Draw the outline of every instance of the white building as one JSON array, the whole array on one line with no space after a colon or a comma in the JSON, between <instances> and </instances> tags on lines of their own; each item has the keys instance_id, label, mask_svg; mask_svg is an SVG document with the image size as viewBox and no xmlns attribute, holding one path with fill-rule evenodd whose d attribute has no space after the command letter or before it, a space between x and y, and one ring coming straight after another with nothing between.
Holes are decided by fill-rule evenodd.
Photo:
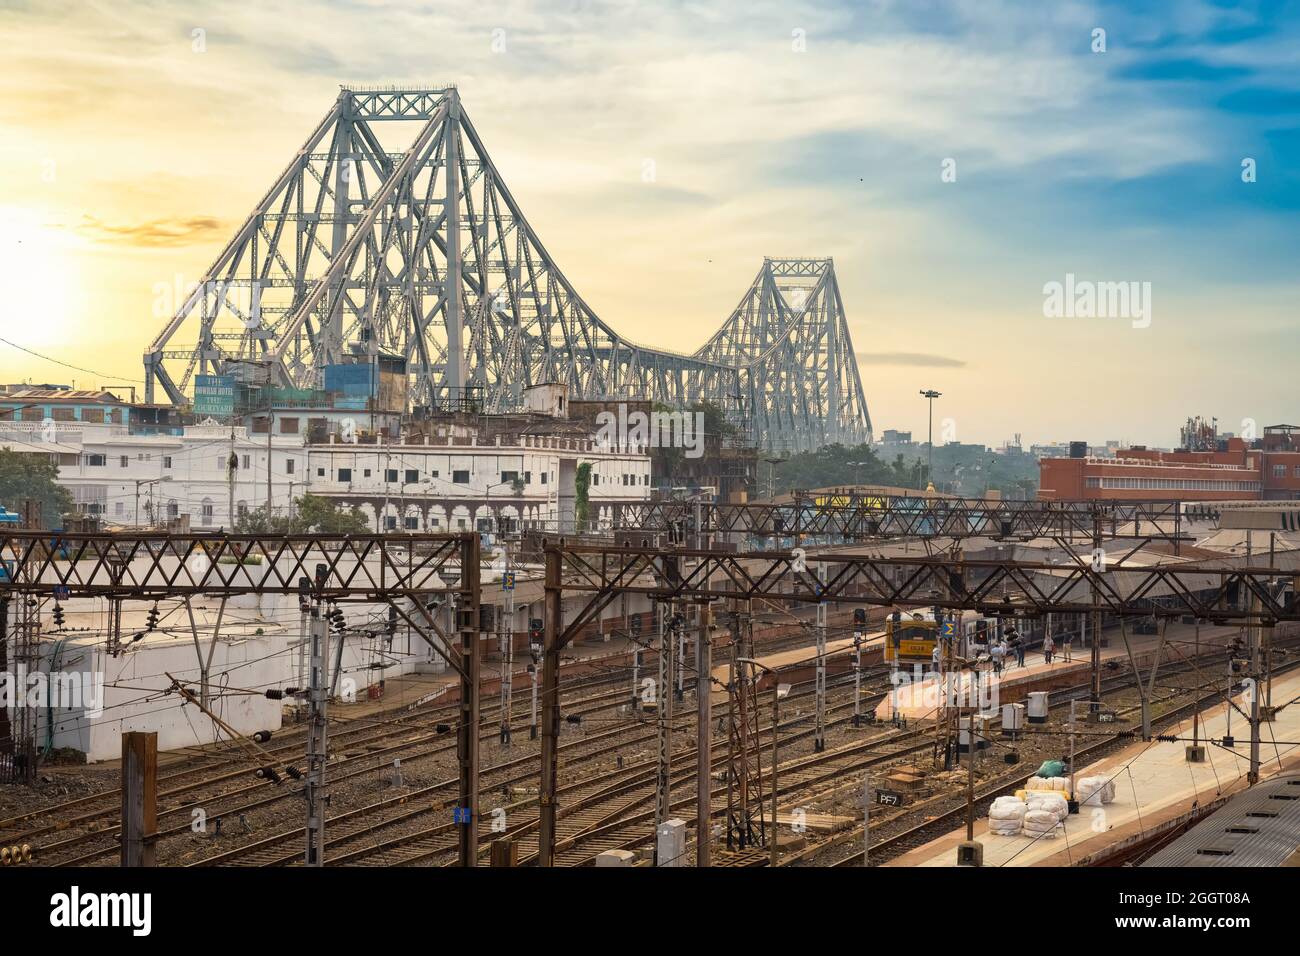
<instances>
[{"instance_id":1,"label":"white building","mask_svg":"<svg viewBox=\"0 0 1300 956\"><path fill-rule=\"evenodd\" d=\"M442 532L516 530L520 527L553 527L557 522L571 528L578 515L579 468L589 465L587 522L608 524L618 503L648 500L651 486L650 459L644 451L603 448L587 438L534 435L511 436L486 445L477 444L476 438L432 437L429 444L310 446L307 450L311 492L360 508L379 530Z\"/></svg>"},{"instance_id":2,"label":"white building","mask_svg":"<svg viewBox=\"0 0 1300 956\"><path fill-rule=\"evenodd\" d=\"M48 423L9 423L0 428L0 446L22 452L46 452L58 466L58 481L69 489L80 512L101 516L109 525L148 525L188 515L193 530L233 527L232 517L265 505L269 496L277 508L305 490L305 453L302 438L296 435L249 436L243 427L206 424L187 426L182 435L131 435L125 425Z\"/></svg>"},{"instance_id":3,"label":"white building","mask_svg":"<svg viewBox=\"0 0 1300 956\"><path fill-rule=\"evenodd\" d=\"M571 529L579 516L582 473L588 471L586 521L609 524L618 504L649 499L652 466L645 448L602 445L580 435L510 434L483 445L474 431L462 425L439 427L421 443L372 444L335 440L327 444L308 445L296 419L280 416L271 434L249 433L244 427L208 423L185 427L182 435L132 435L125 425L53 422L0 424L0 446L23 452L49 454L80 512L100 516L108 525L145 526L185 517L193 530L233 528L237 517L270 503L281 514L305 491L360 508L376 531L515 531L521 526Z\"/></svg>"}]
</instances>

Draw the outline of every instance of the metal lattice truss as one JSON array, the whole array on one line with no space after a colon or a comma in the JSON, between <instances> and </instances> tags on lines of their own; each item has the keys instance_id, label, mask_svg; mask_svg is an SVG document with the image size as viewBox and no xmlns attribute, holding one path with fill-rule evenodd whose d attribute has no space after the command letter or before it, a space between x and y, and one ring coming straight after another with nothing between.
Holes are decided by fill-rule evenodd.
<instances>
[{"instance_id":1,"label":"metal lattice truss","mask_svg":"<svg viewBox=\"0 0 1300 956\"><path fill-rule=\"evenodd\" d=\"M647 399L680 408L707 401L750 427L758 444L789 451L870 439L871 427L831 260L767 260L740 305L718 333L693 356L648 348L628 340L598 318L561 272L524 217L461 106L456 90L345 90L145 353L147 401L159 385L172 403L184 404L196 374L217 374L228 359L266 362L279 386L320 388L323 367L355 356L398 355L407 361L410 403L423 406L475 395L489 412L517 410L526 386L565 381L576 399ZM410 133L399 150L386 143L378 131L382 124ZM195 340L177 345L182 328Z\"/></svg>"},{"instance_id":2,"label":"metal lattice truss","mask_svg":"<svg viewBox=\"0 0 1300 956\"><path fill-rule=\"evenodd\" d=\"M572 545L547 547L565 593L590 592L590 601L564 628L564 638L576 633L619 594L640 593L661 600L771 600L807 603L842 602L891 607L939 607L1034 616L1099 611L1123 617L1175 617L1187 614L1205 621L1267 624L1300 620L1295 570L1194 563L1126 567L1120 562L1100 571L1082 558L1073 564L833 554L814 556L799 551L735 553L713 551ZM827 567L826 581L819 580L818 565Z\"/></svg>"},{"instance_id":3,"label":"metal lattice truss","mask_svg":"<svg viewBox=\"0 0 1300 956\"><path fill-rule=\"evenodd\" d=\"M740 370L740 381L751 417L753 431L760 446L783 451L804 451L835 442L848 445L871 441L871 424L832 260L828 259L768 259L729 319L694 357Z\"/></svg>"},{"instance_id":4,"label":"metal lattice truss","mask_svg":"<svg viewBox=\"0 0 1300 956\"><path fill-rule=\"evenodd\" d=\"M615 513L612 531L663 531L708 532L759 537L830 537L858 540L919 537L1026 539L1043 537L1090 541L1093 537L1181 540L1182 512L1178 502L1140 501L998 501L890 496L850 496L824 495L785 503L729 503L654 501L621 504Z\"/></svg>"},{"instance_id":5,"label":"metal lattice truss","mask_svg":"<svg viewBox=\"0 0 1300 956\"><path fill-rule=\"evenodd\" d=\"M0 596L9 592L70 597L111 596L152 599L199 594L230 596L242 594L302 594L301 581L308 580L308 593L320 598L369 598L377 600L444 593L463 576L467 558L477 568L477 536L469 534L256 536L223 533L172 534L124 532L109 535L16 531L0 534ZM477 589L477 572L468 575Z\"/></svg>"}]
</instances>

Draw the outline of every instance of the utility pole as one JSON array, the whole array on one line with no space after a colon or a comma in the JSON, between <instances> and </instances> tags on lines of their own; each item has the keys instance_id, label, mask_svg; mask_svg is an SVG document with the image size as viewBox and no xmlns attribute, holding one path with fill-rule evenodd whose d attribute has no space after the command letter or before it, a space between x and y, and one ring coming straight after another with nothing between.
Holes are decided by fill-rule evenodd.
<instances>
[{"instance_id":1,"label":"utility pole","mask_svg":"<svg viewBox=\"0 0 1300 956\"><path fill-rule=\"evenodd\" d=\"M545 552L543 681L542 741L539 798L539 835L538 866L553 867L556 830L558 776L557 757L559 729L559 656L561 651L562 609L562 554L552 549Z\"/></svg>"},{"instance_id":2,"label":"utility pole","mask_svg":"<svg viewBox=\"0 0 1300 956\"><path fill-rule=\"evenodd\" d=\"M633 713L640 713L640 695L639 691L640 677L640 671L642 663L642 649L638 647L633 650L632 665L632 684L630 705Z\"/></svg>"},{"instance_id":3,"label":"utility pole","mask_svg":"<svg viewBox=\"0 0 1300 956\"><path fill-rule=\"evenodd\" d=\"M227 526L233 533L235 529L235 478L238 465L238 460L235 448L235 428L232 422L230 437L230 449L227 464L228 503Z\"/></svg>"},{"instance_id":4,"label":"utility pole","mask_svg":"<svg viewBox=\"0 0 1300 956\"><path fill-rule=\"evenodd\" d=\"M319 601L312 601L309 622L309 659L307 774L303 794L307 805L305 866L320 867L324 865L325 829L325 773L327 758L327 711L329 682L327 677L329 633L327 623L321 616Z\"/></svg>"},{"instance_id":5,"label":"utility pole","mask_svg":"<svg viewBox=\"0 0 1300 956\"><path fill-rule=\"evenodd\" d=\"M266 530L268 534L272 532L272 515L273 497L272 470L273 448L272 444L273 424L273 412L270 404L268 401L267 418L267 452L266 475Z\"/></svg>"},{"instance_id":6,"label":"utility pole","mask_svg":"<svg viewBox=\"0 0 1300 956\"><path fill-rule=\"evenodd\" d=\"M1249 716L1250 734L1250 755L1247 779L1250 786L1258 783L1260 778L1261 718L1260 709L1261 687L1261 666L1260 627L1255 623L1258 610L1258 602L1255 592L1251 588L1247 602L1250 616L1247 628L1250 663L1250 712ZM1252 544L1251 533L1248 529L1246 536L1248 570L1252 562Z\"/></svg>"},{"instance_id":7,"label":"utility pole","mask_svg":"<svg viewBox=\"0 0 1300 956\"><path fill-rule=\"evenodd\" d=\"M863 788L864 843L863 856L863 867L869 867L870 830L869 832L870 820L871 794L870 772L864 773Z\"/></svg>"},{"instance_id":8,"label":"utility pole","mask_svg":"<svg viewBox=\"0 0 1300 956\"><path fill-rule=\"evenodd\" d=\"M480 669L479 601L480 597L480 539L477 533L466 534L461 547L461 585L457 625L460 632L461 686L460 691L458 736L459 788L458 803L459 865L464 868L477 866L479 782ZM555 678L558 684L558 653ZM556 696L558 711L558 688Z\"/></svg>"},{"instance_id":9,"label":"utility pole","mask_svg":"<svg viewBox=\"0 0 1300 956\"><path fill-rule=\"evenodd\" d=\"M815 752L824 752L826 745L825 737L826 717L826 674L827 602L819 601L816 610L816 641L817 655L815 679L816 701L816 723L814 743ZM819 592L825 589L827 566L823 561L818 567Z\"/></svg>"},{"instance_id":10,"label":"utility pole","mask_svg":"<svg viewBox=\"0 0 1300 956\"><path fill-rule=\"evenodd\" d=\"M929 411L928 453L927 476L927 483L933 483L933 402L936 398L941 397L941 393L932 389L924 389L920 391L921 396L927 398Z\"/></svg>"},{"instance_id":11,"label":"utility pole","mask_svg":"<svg viewBox=\"0 0 1300 956\"><path fill-rule=\"evenodd\" d=\"M697 867L711 866L711 769L712 759L711 696L712 688L711 675L712 665L711 632L712 622L711 605L705 600L698 605L698 625L696 646L697 744Z\"/></svg>"},{"instance_id":12,"label":"utility pole","mask_svg":"<svg viewBox=\"0 0 1300 956\"><path fill-rule=\"evenodd\" d=\"M685 629L681 626L673 628L675 647L676 660L675 671L675 696L678 701L684 701L685 646ZM682 606L680 613L684 613L686 607Z\"/></svg>"},{"instance_id":13,"label":"utility pole","mask_svg":"<svg viewBox=\"0 0 1300 956\"><path fill-rule=\"evenodd\" d=\"M670 615L668 606L661 600L658 604L658 683L656 691L657 740L657 758L655 832L670 818L671 767L671 737L673 710L673 636L669 627ZM656 866L663 866L666 861L656 860Z\"/></svg>"},{"instance_id":14,"label":"utility pole","mask_svg":"<svg viewBox=\"0 0 1300 956\"><path fill-rule=\"evenodd\" d=\"M505 746L511 745L513 650L515 609L514 605L515 585L514 574L510 569L508 554L503 544L503 552L505 556L505 569L503 573L503 586L505 593L505 608L503 626L499 625L501 637L501 710L500 743Z\"/></svg>"},{"instance_id":15,"label":"utility pole","mask_svg":"<svg viewBox=\"0 0 1300 956\"><path fill-rule=\"evenodd\" d=\"M779 721L780 684L775 672L769 671L773 686L773 710L772 755L770 810L769 853L769 866L775 868L778 862L778 815Z\"/></svg>"},{"instance_id":16,"label":"utility pole","mask_svg":"<svg viewBox=\"0 0 1300 956\"><path fill-rule=\"evenodd\" d=\"M126 732L122 734L121 783L122 806L121 811L121 867L152 867L156 865L155 846L157 823L157 732Z\"/></svg>"},{"instance_id":17,"label":"utility pole","mask_svg":"<svg viewBox=\"0 0 1300 956\"><path fill-rule=\"evenodd\" d=\"M967 774L966 839L968 843L974 842L974 802L975 755L977 751L976 730L976 718L973 712L968 715L968 749L966 770Z\"/></svg>"},{"instance_id":18,"label":"utility pole","mask_svg":"<svg viewBox=\"0 0 1300 956\"><path fill-rule=\"evenodd\" d=\"M531 703L530 726L530 740L537 740L538 732L538 669L539 659L535 658L529 670L531 681Z\"/></svg>"},{"instance_id":19,"label":"utility pole","mask_svg":"<svg viewBox=\"0 0 1300 956\"><path fill-rule=\"evenodd\" d=\"M1091 599L1093 608L1091 612L1092 635L1090 645L1091 682L1089 710L1093 720L1096 720L1101 708L1101 633L1102 633L1099 591L1094 578L1091 584ZM1105 564L1104 553L1101 549L1101 512L1093 512L1093 545L1092 568L1095 573L1104 570ZM1140 685L1140 675L1138 679Z\"/></svg>"}]
</instances>

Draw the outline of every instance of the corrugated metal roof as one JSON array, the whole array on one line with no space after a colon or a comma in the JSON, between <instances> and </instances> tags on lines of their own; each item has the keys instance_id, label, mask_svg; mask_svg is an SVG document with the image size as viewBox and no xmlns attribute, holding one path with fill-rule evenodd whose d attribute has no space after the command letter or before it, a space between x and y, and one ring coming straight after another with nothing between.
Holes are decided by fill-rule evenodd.
<instances>
[{"instance_id":1,"label":"corrugated metal roof","mask_svg":"<svg viewBox=\"0 0 1300 956\"><path fill-rule=\"evenodd\" d=\"M1288 774L1269 779L1234 797L1225 805L1144 862L1143 867L1274 867L1282 865L1300 849L1300 774Z\"/></svg>"}]
</instances>

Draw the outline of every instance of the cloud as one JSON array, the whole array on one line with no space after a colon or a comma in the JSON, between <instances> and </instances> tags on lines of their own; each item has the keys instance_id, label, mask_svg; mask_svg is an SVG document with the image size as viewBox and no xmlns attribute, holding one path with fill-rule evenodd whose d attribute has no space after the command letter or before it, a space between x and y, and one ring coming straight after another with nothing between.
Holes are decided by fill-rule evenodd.
<instances>
[{"instance_id":1,"label":"cloud","mask_svg":"<svg viewBox=\"0 0 1300 956\"><path fill-rule=\"evenodd\" d=\"M964 360L945 356L911 352L867 353L860 352L855 355L861 365L879 365L956 368L966 367L968 363Z\"/></svg>"},{"instance_id":2,"label":"cloud","mask_svg":"<svg viewBox=\"0 0 1300 956\"><path fill-rule=\"evenodd\" d=\"M86 214L76 230L80 234L97 242L155 248L187 246L208 241L221 233L225 226L222 220L209 216L198 216L179 218L160 218L136 224L110 224Z\"/></svg>"}]
</instances>

